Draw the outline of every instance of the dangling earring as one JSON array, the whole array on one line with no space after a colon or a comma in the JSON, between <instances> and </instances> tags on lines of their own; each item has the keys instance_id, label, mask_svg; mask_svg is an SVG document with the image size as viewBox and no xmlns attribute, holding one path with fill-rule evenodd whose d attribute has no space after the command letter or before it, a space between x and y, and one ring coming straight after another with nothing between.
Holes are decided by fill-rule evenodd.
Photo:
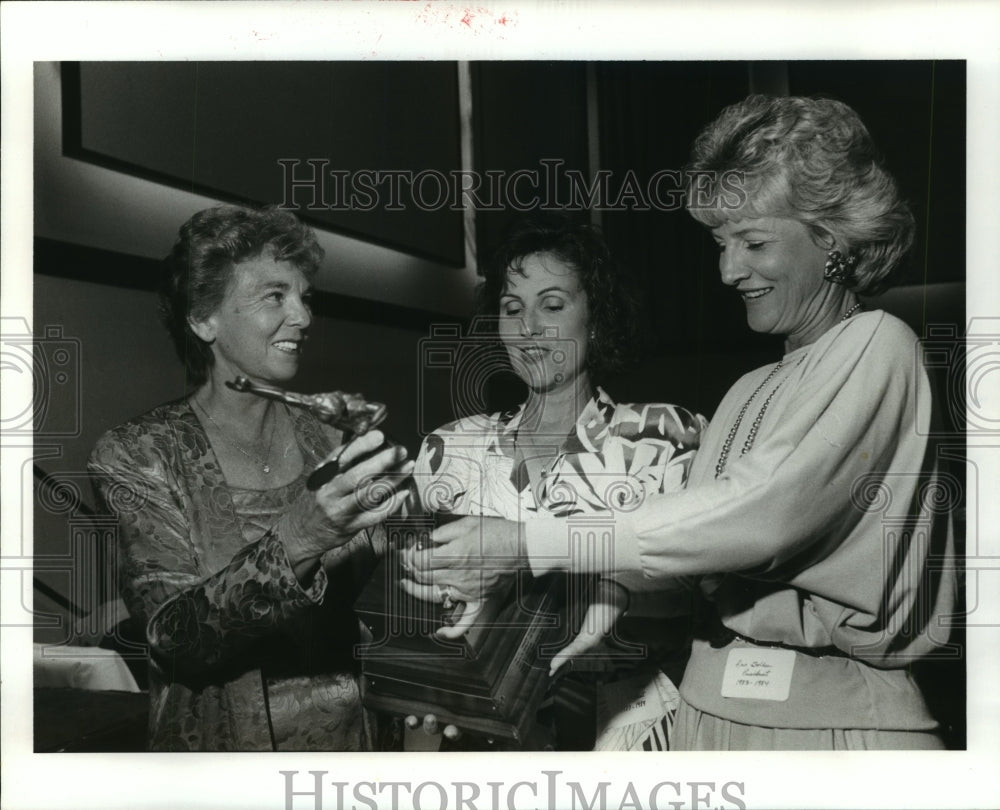
<instances>
[{"instance_id":1,"label":"dangling earring","mask_svg":"<svg viewBox=\"0 0 1000 810\"><path fill-rule=\"evenodd\" d=\"M827 260L825 264L824 275L825 280L832 283L847 285L854 281L854 269L858 260L856 255L852 253L845 257L839 250L831 249L827 254Z\"/></svg>"}]
</instances>

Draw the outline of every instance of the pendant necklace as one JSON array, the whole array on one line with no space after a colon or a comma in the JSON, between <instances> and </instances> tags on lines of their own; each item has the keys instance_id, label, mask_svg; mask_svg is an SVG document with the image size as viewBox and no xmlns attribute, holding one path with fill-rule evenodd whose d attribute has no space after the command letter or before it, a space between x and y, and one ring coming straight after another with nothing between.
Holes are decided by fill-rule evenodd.
<instances>
[{"instance_id":1,"label":"pendant necklace","mask_svg":"<svg viewBox=\"0 0 1000 810\"><path fill-rule=\"evenodd\" d=\"M265 457L262 459L248 451L237 442L228 436L221 426L202 405L192 398L192 402L196 404L218 431L223 439L246 457L261 467L262 472L266 475L271 472L271 467L269 461L272 446L276 427L277 416L276 411L272 409L273 418L270 436Z\"/></svg>"}]
</instances>

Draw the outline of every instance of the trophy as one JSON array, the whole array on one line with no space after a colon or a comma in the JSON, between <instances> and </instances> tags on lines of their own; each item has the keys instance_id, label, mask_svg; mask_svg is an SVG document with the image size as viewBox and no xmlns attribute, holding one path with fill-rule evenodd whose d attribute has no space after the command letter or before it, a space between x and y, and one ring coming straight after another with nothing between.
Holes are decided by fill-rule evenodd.
<instances>
[{"instance_id":1,"label":"trophy","mask_svg":"<svg viewBox=\"0 0 1000 810\"><path fill-rule=\"evenodd\" d=\"M451 723L469 732L514 748L524 745L549 686L548 668L551 657L574 637L588 601L587 595L571 593L583 580L558 571L535 579L528 570L511 576L505 588L477 606L472 623L457 640L444 639L435 634L439 628L456 625L471 606L450 600L445 592L441 602L427 602L411 596L400 587L399 580L407 575L402 560L404 550L412 546L432 548L430 535L434 528L465 515L427 513L387 519L388 551L354 606L372 639L358 648L365 677L364 704L370 708L396 715L435 715L442 724Z\"/></svg>"},{"instance_id":2,"label":"trophy","mask_svg":"<svg viewBox=\"0 0 1000 810\"><path fill-rule=\"evenodd\" d=\"M467 731L513 747L524 744L549 685L548 668L551 657L574 637L590 594L580 591L581 578L557 572L535 579L528 570L510 577L505 587L477 607L473 622L457 639L447 640L436 635L438 629L456 625L470 606L444 597L441 602L428 602L408 595L398 583L407 576L401 560L405 550L412 547L433 548L431 534L435 527L466 515L422 509L412 487L407 514L390 517L385 522L389 547L353 606L370 639L356 648L364 674L363 702L368 708L394 715L433 714L443 723L452 723ZM298 394L238 377L229 387L310 409L320 420L353 435L360 435L385 421L386 406L339 392L311 395ZM340 468L335 459L315 469L306 483L314 491L333 478Z\"/></svg>"},{"instance_id":3,"label":"trophy","mask_svg":"<svg viewBox=\"0 0 1000 810\"><path fill-rule=\"evenodd\" d=\"M308 409L323 423L332 425L344 431L344 447L352 436L362 435L383 422L387 414L387 407L382 403L368 402L359 394L345 394L338 391L309 395L292 392L275 386L254 382L243 376L238 376L227 384L230 388L283 402L290 405ZM339 462L335 459L318 466L307 479L307 488L311 491L316 491L331 480L340 470ZM385 445L355 460L356 463L384 449Z\"/></svg>"}]
</instances>

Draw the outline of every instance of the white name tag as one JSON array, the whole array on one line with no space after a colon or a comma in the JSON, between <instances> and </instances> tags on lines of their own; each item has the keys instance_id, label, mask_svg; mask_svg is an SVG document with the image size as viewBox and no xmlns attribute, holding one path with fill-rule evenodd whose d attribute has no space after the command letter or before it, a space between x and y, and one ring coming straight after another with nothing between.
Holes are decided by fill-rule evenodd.
<instances>
[{"instance_id":1,"label":"white name tag","mask_svg":"<svg viewBox=\"0 0 1000 810\"><path fill-rule=\"evenodd\" d=\"M777 701L786 701L789 695L796 654L791 650L753 647L755 648L734 648L729 653L723 679L721 693L723 697L736 698L748 698Z\"/></svg>"}]
</instances>

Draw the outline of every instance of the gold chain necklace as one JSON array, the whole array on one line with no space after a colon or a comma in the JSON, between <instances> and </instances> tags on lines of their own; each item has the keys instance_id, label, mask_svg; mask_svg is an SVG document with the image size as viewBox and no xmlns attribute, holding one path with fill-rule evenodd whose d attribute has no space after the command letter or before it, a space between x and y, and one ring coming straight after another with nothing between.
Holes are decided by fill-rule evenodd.
<instances>
[{"instance_id":1,"label":"gold chain necklace","mask_svg":"<svg viewBox=\"0 0 1000 810\"><path fill-rule=\"evenodd\" d=\"M263 460L248 451L237 442L228 436L221 426L201 404L192 397L192 401L200 409L219 432L221 437L246 457L255 463L261 466L262 472L266 475L270 473L271 469L269 462L270 454L276 429L276 423L277 419L276 410L272 408L273 419L267 451Z\"/></svg>"}]
</instances>

